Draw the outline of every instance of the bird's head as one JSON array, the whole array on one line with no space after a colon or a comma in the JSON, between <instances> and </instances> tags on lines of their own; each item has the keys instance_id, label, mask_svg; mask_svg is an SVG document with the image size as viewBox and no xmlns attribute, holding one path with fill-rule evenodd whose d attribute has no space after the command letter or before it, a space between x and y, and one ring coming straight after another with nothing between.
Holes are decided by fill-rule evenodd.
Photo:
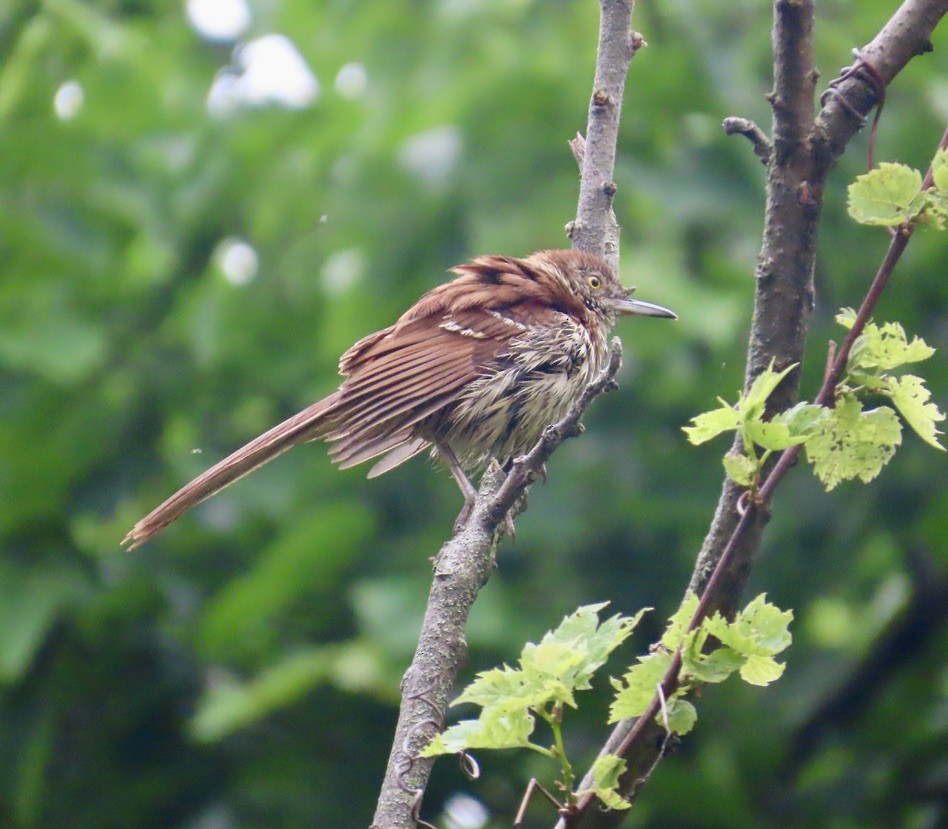
<instances>
[{"instance_id":1,"label":"bird's head","mask_svg":"<svg viewBox=\"0 0 948 829\"><path fill-rule=\"evenodd\" d=\"M624 287L608 263L599 257L579 250L550 250L537 253L527 259L528 263L539 264L538 259L548 269L553 269L574 296L581 300L588 310L612 323L619 315L642 316L679 319L674 312L662 306L632 298L633 289Z\"/></svg>"}]
</instances>

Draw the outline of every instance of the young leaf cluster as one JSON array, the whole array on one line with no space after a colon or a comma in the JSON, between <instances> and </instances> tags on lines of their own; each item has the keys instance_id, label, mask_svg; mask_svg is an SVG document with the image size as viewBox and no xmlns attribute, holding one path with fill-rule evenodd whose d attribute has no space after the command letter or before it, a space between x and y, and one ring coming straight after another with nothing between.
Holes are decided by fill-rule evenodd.
<instances>
[{"instance_id":1,"label":"young leaf cluster","mask_svg":"<svg viewBox=\"0 0 948 829\"><path fill-rule=\"evenodd\" d=\"M725 432L736 431L740 436L743 452L730 452L722 459L727 475L737 483L756 491L764 465L772 453L805 441L816 420L822 416L823 408L810 404L800 404L768 420L764 420L767 400L782 380L797 364L791 365L781 371L774 371L772 361L770 366L756 378L748 392L732 406L719 397L720 407L692 418L692 426L682 427L691 443L697 445L705 442Z\"/></svg>"},{"instance_id":2,"label":"young leaf cluster","mask_svg":"<svg viewBox=\"0 0 948 829\"><path fill-rule=\"evenodd\" d=\"M836 394L836 405L816 426L806 444L807 457L827 491L842 481L855 478L868 482L878 475L882 467L891 458L902 439L902 426L896 414L895 409L925 442L942 451L937 424L946 417L932 400L922 377L906 374L898 376L891 372L907 364L926 360L934 354L934 350L918 337L909 340L902 326L893 322L880 324L869 322L854 343ZM835 318L840 325L851 329L857 315L852 309L843 309ZM883 396L892 404L865 410L861 399L867 396Z\"/></svg>"},{"instance_id":3,"label":"young leaf cluster","mask_svg":"<svg viewBox=\"0 0 948 829\"><path fill-rule=\"evenodd\" d=\"M862 224L894 227L908 222L925 221L940 229L944 229L948 211L948 152L939 149L932 164L933 178L933 188L922 190L922 176L919 171L901 163L881 163L878 167L859 177L848 187L848 212L853 219Z\"/></svg>"},{"instance_id":4,"label":"young leaf cluster","mask_svg":"<svg viewBox=\"0 0 948 829\"><path fill-rule=\"evenodd\" d=\"M427 757L479 748L528 748L555 760L561 765L558 788L566 794L566 808L575 805L580 796L593 792L608 809L626 809L631 805L618 793L619 780L627 764L616 755L603 755L593 766L593 787L573 792L574 774L566 754L561 725L564 708L576 707L575 692L590 688L592 675L632 632L648 608L630 617L618 615L600 623L598 613L606 603L581 607L538 643L525 645L516 668L506 666L480 673L452 704L473 703L482 708L478 719L462 720L435 737L420 754ZM736 671L750 684L766 685L780 677L785 667L773 658L792 642L788 627L793 613L781 611L760 595L730 622L716 612L693 631L688 629L698 604L698 598L691 593L670 621L658 649L637 661L620 680L611 680L616 693L610 709L610 722L642 714L656 693L679 646L682 650L683 665L677 689L667 699L658 720L673 733L684 734L692 729L698 713L685 696L700 684L721 682ZM531 740L537 718L547 723L554 738L550 748Z\"/></svg>"},{"instance_id":5,"label":"young leaf cluster","mask_svg":"<svg viewBox=\"0 0 948 829\"><path fill-rule=\"evenodd\" d=\"M937 424L946 418L934 402L921 376L891 373L907 364L928 359L935 351L918 337L909 340L901 324L890 322L879 325L870 321L853 344L844 374L836 389L834 407L828 408L802 402L764 422L765 401L792 367L776 373L771 366L756 379L749 391L732 406L721 400L722 407L696 416L684 430L693 444L700 444L728 430L739 433L743 452L729 452L724 458L725 471L732 480L756 492L764 464L771 453L797 443L805 444L806 456L819 480L829 492L842 481L860 478L864 483L875 479L902 441L902 428L896 410L925 442L942 451ZM851 329L857 314L851 309L843 309L836 317L838 323ZM882 396L892 404L865 409L863 399Z\"/></svg>"},{"instance_id":6,"label":"young leaf cluster","mask_svg":"<svg viewBox=\"0 0 948 829\"><path fill-rule=\"evenodd\" d=\"M605 663L610 653L630 635L647 609L643 609L632 617L617 615L600 623L597 613L605 607L605 603L581 607L543 637L539 644L529 643L523 648L517 668L505 666L480 673L452 704L474 703L483 709L477 719L461 721L434 738L421 755L432 756L478 748L528 748L558 761L561 769L561 786L572 802L579 794L572 792L573 772L565 752L561 726L564 707L576 707L575 692L591 688L592 674ZM615 763L603 763L596 785L595 793L612 808L622 808L615 785L624 766L623 761L615 758L623 766L617 770ZM530 741L538 717L549 725L555 739L552 748Z\"/></svg>"},{"instance_id":7,"label":"young leaf cluster","mask_svg":"<svg viewBox=\"0 0 948 829\"><path fill-rule=\"evenodd\" d=\"M785 666L773 658L790 645L792 638L788 628L793 616L791 611L783 611L767 601L765 594L759 595L730 622L717 613L705 619L696 629L689 631L688 627L698 604L697 596L690 593L672 619L661 641L663 648L639 659L620 681L613 681L616 695L610 711L610 722L641 715L647 708L667 671L678 648L682 649L682 666L676 690L666 698L664 711L657 716L658 722L677 734L684 734L691 730L697 718L696 709L685 697L699 685L706 683L720 683L736 671L749 684L766 685L781 677ZM709 650L711 636L718 641Z\"/></svg>"}]
</instances>

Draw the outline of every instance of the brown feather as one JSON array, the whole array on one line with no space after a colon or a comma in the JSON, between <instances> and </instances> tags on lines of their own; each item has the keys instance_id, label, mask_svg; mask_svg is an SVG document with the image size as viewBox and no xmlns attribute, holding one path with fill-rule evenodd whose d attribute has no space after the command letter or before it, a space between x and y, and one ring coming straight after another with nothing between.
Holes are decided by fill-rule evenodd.
<instances>
[{"instance_id":1,"label":"brown feather","mask_svg":"<svg viewBox=\"0 0 948 829\"><path fill-rule=\"evenodd\" d=\"M451 270L457 277L427 292L391 326L362 338L342 355L338 368L344 379L336 392L273 428L206 471L138 522L123 541L133 550L192 507L298 443L322 439L330 442L329 456L343 468L383 455L368 474L382 474L434 444L467 494L473 491L462 469L473 469L493 455L502 461L530 447L545 427L559 417L580 393L606 355L606 335L616 316L608 301L629 297L605 261L578 251L549 250L521 259L502 256L480 256Z\"/></svg>"},{"instance_id":2,"label":"brown feather","mask_svg":"<svg viewBox=\"0 0 948 829\"><path fill-rule=\"evenodd\" d=\"M338 402L338 391L272 428L207 470L169 498L137 523L123 540L130 550L142 544L185 512L299 443L314 439L313 435L325 429L333 407Z\"/></svg>"}]
</instances>

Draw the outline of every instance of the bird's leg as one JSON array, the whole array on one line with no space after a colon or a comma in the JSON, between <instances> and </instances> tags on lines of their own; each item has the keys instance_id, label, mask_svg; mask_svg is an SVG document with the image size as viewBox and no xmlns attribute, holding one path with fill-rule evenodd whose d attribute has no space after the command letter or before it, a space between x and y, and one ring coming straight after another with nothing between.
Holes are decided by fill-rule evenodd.
<instances>
[{"instance_id":1,"label":"bird's leg","mask_svg":"<svg viewBox=\"0 0 948 829\"><path fill-rule=\"evenodd\" d=\"M439 442L435 444L439 454L445 460L463 495L465 503L455 523L455 532L466 524L472 512L477 494L477 491L467 476L456 455L448 445ZM508 534L511 538L515 538L515 527L509 511L505 517L505 527Z\"/></svg>"},{"instance_id":2,"label":"bird's leg","mask_svg":"<svg viewBox=\"0 0 948 829\"><path fill-rule=\"evenodd\" d=\"M435 445L439 454L446 462L452 475L457 483L464 499L465 503L455 523L455 531L461 528L467 521L473 509L477 491L465 473L453 450L446 444L438 442Z\"/></svg>"},{"instance_id":3,"label":"bird's leg","mask_svg":"<svg viewBox=\"0 0 948 829\"><path fill-rule=\"evenodd\" d=\"M516 529L514 523L512 511L508 511L505 516L504 522L506 531L509 537L513 540L516 536ZM490 463L491 471L500 476L500 480L504 480L506 476L509 472L509 468L504 469L496 458L492 458Z\"/></svg>"}]
</instances>

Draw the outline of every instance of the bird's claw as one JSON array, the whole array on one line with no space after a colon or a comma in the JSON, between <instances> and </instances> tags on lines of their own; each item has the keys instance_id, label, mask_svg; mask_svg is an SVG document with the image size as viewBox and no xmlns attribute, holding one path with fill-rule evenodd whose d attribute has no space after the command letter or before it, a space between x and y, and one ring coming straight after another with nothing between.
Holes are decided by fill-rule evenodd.
<instances>
[{"instance_id":1,"label":"bird's claw","mask_svg":"<svg viewBox=\"0 0 948 829\"><path fill-rule=\"evenodd\" d=\"M474 504L474 499L466 500L462 507L454 524L454 533L456 534L462 530L469 520L473 512ZM510 510L505 515L503 523L506 534L513 540L516 538L516 530L513 516Z\"/></svg>"}]
</instances>

